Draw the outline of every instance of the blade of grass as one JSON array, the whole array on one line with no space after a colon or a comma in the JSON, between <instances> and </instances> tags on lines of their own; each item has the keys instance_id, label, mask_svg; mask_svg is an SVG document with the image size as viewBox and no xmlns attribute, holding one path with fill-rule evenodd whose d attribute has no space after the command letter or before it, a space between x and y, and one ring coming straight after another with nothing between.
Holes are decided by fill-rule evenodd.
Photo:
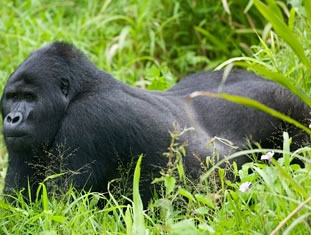
<instances>
[{"instance_id":1,"label":"blade of grass","mask_svg":"<svg viewBox=\"0 0 311 235\"><path fill-rule=\"evenodd\" d=\"M239 104L256 109L269 114L284 121L294 125L295 126L303 130L310 135L311 135L311 130L297 121L288 116L277 111L255 100L248 98L240 96L227 94L228 93L220 93L218 94L210 92L194 92L188 96L187 99L187 104L192 99L198 96L207 96L215 98L219 98L223 99Z\"/></svg>"},{"instance_id":2,"label":"blade of grass","mask_svg":"<svg viewBox=\"0 0 311 235\"><path fill-rule=\"evenodd\" d=\"M288 171L287 171L279 164L277 160L273 159L271 159L271 161L278 169L283 178L285 178L289 184L291 184L295 189L298 192L304 197L304 199L308 198L309 195L308 194L303 187L298 184L292 177L292 176L288 174Z\"/></svg>"},{"instance_id":3,"label":"blade of grass","mask_svg":"<svg viewBox=\"0 0 311 235\"><path fill-rule=\"evenodd\" d=\"M275 1L276 0L267 0L268 6L269 8L275 12L275 13L279 18L280 19L283 21L284 20L283 17L282 13L280 9L277 5Z\"/></svg>"},{"instance_id":4,"label":"blade of grass","mask_svg":"<svg viewBox=\"0 0 311 235\"><path fill-rule=\"evenodd\" d=\"M198 26L196 26L194 27L196 31L202 34L216 47L220 49L224 52L227 53L227 50L222 41L221 41L212 34L206 30Z\"/></svg>"},{"instance_id":5,"label":"blade of grass","mask_svg":"<svg viewBox=\"0 0 311 235\"><path fill-rule=\"evenodd\" d=\"M273 178L271 178L271 177L267 172L263 170L258 167L253 167L254 171L256 171L260 176L263 180L268 189L273 193L276 193L275 188L274 181L273 183Z\"/></svg>"},{"instance_id":6,"label":"blade of grass","mask_svg":"<svg viewBox=\"0 0 311 235\"><path fill-rule=\"evenodd\" d=\"M288 78L277 72L273 72L269 70L263 66L258 64L254 64L252 65L247 65L247 67L258 73L263 76L263 77L274 81L283 86L289 90L294 94L300 98L304 103L311 107L311 101L310 97L305 94L301 89L294 87Z\"/></svg>"},{"instance_id":7,"label":"blade of grass","mask_svg":"<svg viewBox=\"0 0 311 235\"><path fill-rule=\"evenodd\" d=\"M140 155L140 156L137 162L134 173L133 186L133 216L134 214L133 223L133 234L145 234L146 229L145 228L144 219L143 206L139 191L139 186L140 174L141 168L140 168L143 155Z\"/></svg>"},{"instance_id":8,"label":"blade of grass","mask_svg":"<svg viewBox=\"0 0 311 235\"><path fill-rule=\"evenodd\" d=\"M311 201L311 196L309 197L290 213L286 218L282 220L278 226L272 231L270 235L274 235L278 233L277 232L281 231L280 230L293 216L308 203Z\"/></svg>"},{"instance_id":9,"label":"blade of grass","mask_svg":"<svg viewBox=\"0 0 311 235\"><path fill-rule=\"evenodd\" d=\"M254 3L257 8L260 12L272 25L275 30L284 40L294 51L296 54L309 70L311 70L311 64L304 52L304 50L302 46L299 42L296 37L291 31L289 27L283 22L273 10L259 0L253 0ZM304 1L307 2L308 0Z\"/></svg>"},{"instance_id":10,"label":"blade of grass","mask_svg":"<svg viewBox=\"0 0 311 235\"><path fill-rule=\"evenodd\" d=\"M309 0L303 0L304 7L307 15L307 18L309 22L310 25L311 23L311 1Z\"/></svg>"},{"instance_id":11,"label":"blade of grass","mask_svg":"<svg viewBox=\"0 0 311 235\"><path fill-rule=\"evenodd\" d=\"M49 210L48 201L48 196L46 187L44 183L40 183L40 184L37 191L37 201L39 197L38 196L39 193L42 188L41 197L42 203L44 211L48 211Z\"/></svg>"},{"instance_id":12,"label":"blade of grass","mask_svg":"<svg viewBox=\"0 0 311 235\"><path fill-rule=\"evenodd\" d=\"M283 235L293 234L292 231L298 224L303 223L310 218L311 214L311 213L307 213L303 214L293 221L286 229L285 231L284 229Z\"/></svg>"},{"instance_id":13,"label":"blade of grass","mask_svg":"<svg viewBox=\"0 0 311 235\"><path fill-rule=\"evenodd\" d=\"M296 12L294 8L292 8L291 7L290 14L288 21L288 25L291 31L292 30L294 29L294 25L296 14Z\"/></svg>"}]
</instances>

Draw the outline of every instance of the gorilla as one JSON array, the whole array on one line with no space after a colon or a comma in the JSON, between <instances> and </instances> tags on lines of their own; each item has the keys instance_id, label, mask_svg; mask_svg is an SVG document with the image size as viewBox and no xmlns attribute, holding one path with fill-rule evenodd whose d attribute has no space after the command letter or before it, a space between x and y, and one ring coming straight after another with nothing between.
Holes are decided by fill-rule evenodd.
<instances>
[{"instance_id":1,"label":"gorilla","mask_svg":"<svg viewBox=\"0 0 311 235\"><path fill-rule=\"evenodd\" d=\"M3 134L9 157L4 193L9 194L17 190L31 188L32 197L34 197L39 184L46 176L47 169L53 169L53 173L64 173L63 177L76 188L106 193L108 181L120 177L119 165L129 163L143 153L141 191L144 202L150 198L150 174L158 175L159 169L167 166L167 158L162 155L168 151L171 141L170 132L183 130L194 125L194 130L187 131L179 137L179 142L185 144L186 154L184 161L185 168L191 174L197 172L200 167L200 160L212 155L212 150L207 147L207 143L215 136L230 140L238 149L216 140L216 149L221 159L234 151L245 148L247 144L259 142L265 147L269 146L271 138L279 134L277 129L285 123L265 113L220 99L203 96L195 97L190 104L191 116L185 111L186 99L192 92L199 91L217 92L222 83L223 71L197 73L186 77L173 87L165 92L149 91L125 85L107 73L96 68L83 53L70 44L63 42L54 42L35 51L10 75L1 99L1 110L3 121ZM229 75L223 85L223 92L249 97L290 116L299 121L304 121L309 113L309 108L298 98L282 87L275 83L248 72L234 69ZM245 156L235 160L239 166L249 159ZM69 177L65 172L72 172ZM299 133L294 129L293 134ZM62 186L59 180L58 187ZM28 195L27 189L23 191Z\"/></svg>"}]
</instances>

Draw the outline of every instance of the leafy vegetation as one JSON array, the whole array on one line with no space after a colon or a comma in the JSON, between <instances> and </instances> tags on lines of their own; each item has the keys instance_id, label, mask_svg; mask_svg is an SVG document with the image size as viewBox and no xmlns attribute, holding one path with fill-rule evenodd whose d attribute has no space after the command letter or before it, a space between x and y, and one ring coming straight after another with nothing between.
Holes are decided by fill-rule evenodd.
<instances>
[{"instance_id":1,"label":"leafy vegetation","mask_svg":"<svg viewBox=\"0 0 311 235\"><path fill-rule=\"evenodd\" d=\"M74 1L2 0L0 11L0 46L1 56L0 64L1 88L5 83L7 77L29 53L43 44L55 40L65 40L73 43L87 54L95 64L128 84L149 89L166 89L175 83L181 76L195 71L224 68L229 70L232 63L255 71L284 85L309 104L310 85L310 19L311 13L309 0L293 1L256 0L228 1L209 0L155 1L124 0L116 1ZM234 164L232 168L233 175L239 176L241 182L232 182L226 179L226 170L216 167L208 169L215 156L208 156L202 167L204 173L198 182L189 181L184 173L181 162L184 155L184 147L178 143L179 133L172 133L171 151L165 154L171 164L162 171L162 176L154 182L162 187L162 191L149 206L147 210L143 210L138 192L140 157L134 174L133 201L117 192L109 191L109 195L90 193L80 194L71 189L63 196L50 195L43 183L40 189L38 200L29 206L18 194L16 206L0 200L0 234L227 234L264 234L281 231L285 234L311 234L310 217L311 173L310 148L306 147L290 153L291 138L284 132L284 144L282 150L247 150L233 154L230 159L246 153L255 157L270 155L274 152L284 156L277 161L272 158L266 163L256 161L245 164L239 172ZM2 187L8 156L1 140L0 157L0 191ZM305 168L288 164L295 157L305 160ZM97 206L98 202L103 203L103 208Z\"/></svg>"}]
</instances>

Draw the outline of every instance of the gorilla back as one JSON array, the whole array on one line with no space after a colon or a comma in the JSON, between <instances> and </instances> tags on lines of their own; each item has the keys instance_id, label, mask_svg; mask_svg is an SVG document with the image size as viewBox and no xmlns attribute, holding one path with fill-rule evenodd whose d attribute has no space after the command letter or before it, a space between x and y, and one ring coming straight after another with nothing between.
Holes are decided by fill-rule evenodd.
<instances>
[{"instance_id":1,"label":"gorilla back","mask_svg":"<svg viewBox=\"0 0 311 235\"><path fill-rule=\"evenodd\" d=\"M197 97L191 103L192 120L185 113L185 98L194 91L208 91L217 92L222 78L222 72L204 72L188 76L175 86L166 92L148 91L127 86L106 73L96 68L79 50L68 44L61 42L55 42L39 49L31 54L16 70L10 77L4 89L1 101L1 109L3 120L3 133L9 156L9 164L3 192L7 193L27 187L29 180L33 197L38 186L48 173L71 172L79 172L76 174L64 175L66 181L71 183L78 189L88 189L99 192L105 192L109 181L119 176L117 169L120 161L125 164L129 163L140 154L145 154L142 165L142 174L145 180L141 190L145 201L150 198L150 179L147 174L159 172L159 167L166 167L166 158L161 155L167 151L171 140L170 131L177 127L181 130L195 123L196 130L187 132L178 140L186 145L185 167L189 171L198 171L200 163L194 155L203 158L211 154L205 144L214 136L225 138L240 148L245 147L247 139L265 144L276 131L276 127L282 125L281 121L258 111L222 100L205 97ZM289 114L294 118L300 121L304 120L310 111L300 100L285 89L274 83L244 71L232 71L225 84L223 91L253 98L281 112ZM217 151L223 157L235 150L221 143L216 143ZM246 161L246 157L237 160L239 165Z\"/></svg>"}]
</instances>

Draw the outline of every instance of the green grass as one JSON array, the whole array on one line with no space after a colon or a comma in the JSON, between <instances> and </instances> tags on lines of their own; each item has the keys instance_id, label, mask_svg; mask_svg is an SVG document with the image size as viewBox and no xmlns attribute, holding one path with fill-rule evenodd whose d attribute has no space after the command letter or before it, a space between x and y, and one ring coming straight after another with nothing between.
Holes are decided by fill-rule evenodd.
<instances>
[{"instance_id":1,"label":"green grass","mask_svg":"<svg viewBox=\"0 0 311 235\"><path fill-rule=\"evenodd\" d=\"M84 51L96 65L105 70L112 73L121 80L133 85L144 85L148 86L148 82L143 80L151 67L161 68L166 67L176 75L183 75L206 68L213 68L220 62L232 57L240 55L243 49L259 42L255 33L250 28L246 15L240 9L246 6L247 0L232 3L232 16L228 16L223 10L221 2L216 0L210 0L209 2L184 0L180 2L167 0L157 1L140 1L136 0L128 1L80 1L76 3L72 1L38 1L34 0L18 1L3 0L1 4L0 49L2 55L6 55L0 62L1 77L6 78L29 53L46 43L56 40L63 40L71 42ZM252 8L248 14L249 19L254 18L260 28L263 25L257 11ZM206 37L207 30L213 37ZM217 39L221 37L222 43ZM239 45L243 43L243 48ZM242 14L233 14L237 12Z\"/></svg>"},{"instance_id":2,"label":"green grass","mask_svg":"<svg viewBox=\"0 0 311 235\"><path fill-rule=\"evenodd\" d=\"M0 88L2 89L10 73L34 50L46 43L56 40L63 40L74 43L77 47L83 50L96 65L128 84L139 87L163 90L173 85L181 76L197 71L218 68L230 68L230 62L256 71L265 76L278 81L303 98L308 104L308 97L304 94L310 94L310 68L309 63L311 47L309 37L311 32L310 23L310 5L307 1L306 11L300 1L287 1L295 4L295 11L283 3L272 0L264 2L268 7L255 0L253 1L263 15L253 6L249 8L248 1L228 1L231 14L226 13L220 0L198 1L190 0L174 1L165 0L157 1L122 0L118 1L76 1L2 0L0 10ZM310 204L302 204L311 196L311 179L310 148L302 148L293 153L289 152L291 140L285 133L283 149L274 151L284 155L279 161L272 160L268 165L258 162L246 163L239 172L232 166L234 174L239 175L241 182L231 182L226 179L224 170L215 168L208 170L209 158L202 166L205 172L198 182L190 181L184 173L181 161L184 155L184 148L175 142L178 135L174 134L170 152L165 155L173 163L167 169L163 169L161 178L154 180L163 189L146 210L142 209L138 190L140 171L139 163L136 167L133 186L133 198L126 198L113 190L109 191L107 195L92 193L79 194L72 189L62 196L54 196L46 191L45 184L41 187L39 200L28 206L18 194L18 205L11 205L0 200L0 234L219 234L269 234L288 216L288 220L277 229L285 234L311 234ZM3 187L4 178L7 162L7 155L2 139L0 145L0 191ZM272 150L247 150L230 156L233 158L243 154L260 155ZM305 168L289 164L290 160L298 156L306 162ZM251 182L251 188L244 193L239 190L240 185L245 182ZM272 31L264 17L272 23L276 33ZM97 206L98 200L103 204L103 209ZM299 205L303 205L299 211L295 211Z\"/></svg>"}]
</instances>

